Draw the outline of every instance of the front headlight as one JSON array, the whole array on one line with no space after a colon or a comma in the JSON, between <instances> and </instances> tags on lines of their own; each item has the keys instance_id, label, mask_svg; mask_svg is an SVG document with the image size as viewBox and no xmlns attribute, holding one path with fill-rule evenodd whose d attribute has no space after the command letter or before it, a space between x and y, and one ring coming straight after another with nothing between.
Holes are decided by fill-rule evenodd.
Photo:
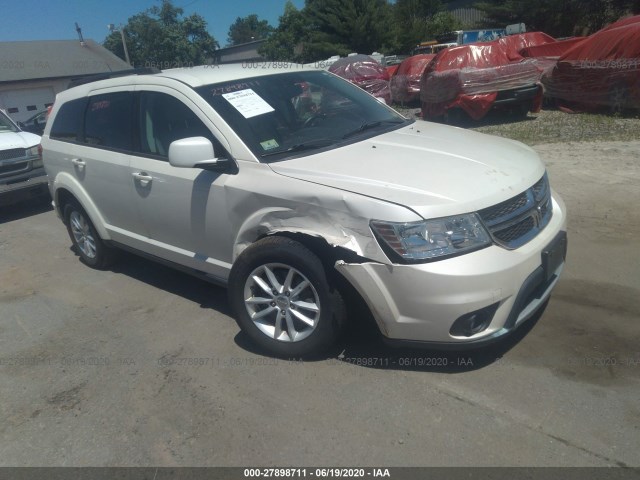
<instances>
[{"instance_id":1,"label":"front headlight","mask_svg":"<svg viewBox=\"0 0 640 480\"><path fill-rule=\"evenodd\" d=\"M440 259L447 256L457 255L488 246L493 242L482 224L477 214L468 214L410 223L400 223L372 220L370 224L373 231L380 240L404 260L410 262L416 262Z\"/></svg>"},{"instance_id":2,"label":"front headlight","mask_svg":"<svg viewBox=\"0 0 640 480\"><path fill-rule=\"evenodd\" d=\"M31 168L34 168L32 169L43 167L43 163L42 158L40 154L39 147L39 145L37 145L28 149L27 150L27 156L30 157L38 157L38 158L31 161Z\"/></svg>"}]
</instances>

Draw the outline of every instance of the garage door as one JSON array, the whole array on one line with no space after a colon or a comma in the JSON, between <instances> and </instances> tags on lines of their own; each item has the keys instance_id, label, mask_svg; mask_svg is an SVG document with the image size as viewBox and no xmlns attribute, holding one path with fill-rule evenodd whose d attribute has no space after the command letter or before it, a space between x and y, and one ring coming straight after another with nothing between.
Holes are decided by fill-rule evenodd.
<instances>
[{"instance_id":1,"label":"garage door","mask_svg":"<svg viewBox=\"0 0 640 480\"><path fill-rule=\"evenodd\" d=\"M44 110L55 101L55 95L52 87L44 87L42 88L20 89L0 92L0 107L5 110L14 121L25 121L35 114Z\"/></svg>"}]
</instances>

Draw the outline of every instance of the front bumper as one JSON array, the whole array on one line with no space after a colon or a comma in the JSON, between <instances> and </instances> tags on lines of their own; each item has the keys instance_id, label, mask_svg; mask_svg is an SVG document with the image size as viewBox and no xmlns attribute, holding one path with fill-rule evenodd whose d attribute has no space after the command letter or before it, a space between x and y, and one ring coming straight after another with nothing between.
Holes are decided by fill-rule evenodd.
<instances>
[{"instance_id":1,"label":"front bumper","mask_svg":"<svg viewBox=\"0 0 640 480\"><path fill-rule=\"evenodd\" d=\"M545 304L557 282L564 266L563 261L548 278L542 266L542 253L549 244L566 230L566 212L564 202L553 193L553 215L548 225L531 241L515 250L509 250L495 245L472 253L436 262L413 265L367 263L357 264L337 263L336 267L360 293L368 305L383 335L389 339L431 343L446 346L480 345L498 339L516 328L530 318ZM468 336L453 336L450 330L455 321L462 316L497 303L497 307L487 328L476 334Z\"/></svg>"},{"instance_id":2,"label":"front bumper","mask_svg":"<svg viewBox=\"0 0 640 480\"><path fill-rule=\"evenodd\" d=\"M0 205L6 205L35 197L43 196L48 194L48 178L45 172L44 168L40 167L20 174L9 176L4 178L0 178Z\"/></svg>"}]
</instances>

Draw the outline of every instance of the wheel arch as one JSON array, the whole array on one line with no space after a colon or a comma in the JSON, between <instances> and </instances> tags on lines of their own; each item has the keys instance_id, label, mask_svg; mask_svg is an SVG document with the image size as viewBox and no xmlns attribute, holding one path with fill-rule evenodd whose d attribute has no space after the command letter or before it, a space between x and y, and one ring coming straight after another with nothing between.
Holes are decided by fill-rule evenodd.
<instances>
[{"instance_id":1,"label":"wheel arch","mask_svg":"<svg viewBox=\"0 0 640 480\"><path fill-rule=\"evenodd\" d=\"M102 240L110 240L111 238L106 229L104 219L94 203L74 178L69 175L61 174L56 177L54 184L54 201L58 212L64 223L64 210L66 205L71 201L75 201L84 209L99 235Z\"/></svg>"},{"instance_id":2,"label":"wheel arch","mask_svg":"<svg viewBox=\"0 0 640 480\"><path fill-rule=\"evenodd\" d=\"M347 313L345 321L349 323L349 317L360 318L368 315L380 332L385 332L384 324L379 321L373 313L366 299L351 282L336 266L336 264L358 264L370 262L370 260L362 257L352 251L342 247L329 244L323 237L300 232L284 231L266 233L256 240L276 236L287 238L296 241L305 247L318 257L324 268L327 278L332 286L339 291L345 302Z\"/></svg>"},{"instance_id":3,"label":"wheel arch","mask_svg":"<svg viewBox=\"0 0 640 480\"><path fill-rule=\"evenodd\" d=\"M366 261L373 261L383 263L389 263L388 259L376 241L367 222L361 218L336 212L335 219L330 211L323 209L317 209L301 212L288 208L264 208L245 219L238 229L233 246L232 262L250 245L263 238L272 235L288 236L296 239L305 246L309 244L311 251L316 251L328 258L332 258L339 254L334 260L341 260L351 259L358 263Z\"/></svg>"}]
</instances>

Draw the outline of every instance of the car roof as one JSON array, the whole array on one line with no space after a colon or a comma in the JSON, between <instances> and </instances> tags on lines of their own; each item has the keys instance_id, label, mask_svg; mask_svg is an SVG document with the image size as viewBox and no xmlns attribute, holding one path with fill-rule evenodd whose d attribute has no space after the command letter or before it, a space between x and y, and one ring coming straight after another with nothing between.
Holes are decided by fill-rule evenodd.
<instances>
[{"instance_id":1,"label":"car roof","mask_svg":"<svg viewBox=\"0 0 640 480\"><path fill-rule=\"evenodd\" d=\"M147 69L138 70L132 69L130 74L123 72L115 72L117 76L105 79L103 75L97 76L96 80L92 81L91 77L86 78L77 86L73 86L57 95L57 101L64 102L89 95L97 90L117 87L147 84L154 84L161 85L166 84L166 80L174 80L194 88L206 85L269 75L290 73L294 72L323 71L321 69L306 65L283 62L245 62L241 63L220 65L216 64L174 69L152 72Z\"/></svg>"},{"instance_id":2,"label":"car roof","mask_svg":"<svg viewBox=\"0 0 640 480\"><path fill-rule=\"evenodd\" d=\"M175 80L194 88L205 85L262 76L299 71L311 71L320 69L304 65L282 62L242 62L244 63L221 65L215 64L192 67L171 69L154 72L136 70L132 69L130 74L123 72L117 72L117 76L105 79L103 75L97 76L94 82L90 77L81 80L82 83L67 90L75 93L71 96L78 96L97 89L151 83L162 83L162 81L154 82L153 79L170 79Z\"/></svg>"},{"instance_id":3,"label":"car roof","mask_svg":"<svg viewBox=\"0 0 640 480\"><path fill-rule=\"evenodd\" d=\"M165 70L153 76L169 78L177 80L187 84L193 87L198 87L204 85L268 75L288 73L298 71L303 71L320 70L320 69L300 64L281 62L242 62L244 63L221 65L214 64L194 67Z\"/></svg>"}]
</instances>

